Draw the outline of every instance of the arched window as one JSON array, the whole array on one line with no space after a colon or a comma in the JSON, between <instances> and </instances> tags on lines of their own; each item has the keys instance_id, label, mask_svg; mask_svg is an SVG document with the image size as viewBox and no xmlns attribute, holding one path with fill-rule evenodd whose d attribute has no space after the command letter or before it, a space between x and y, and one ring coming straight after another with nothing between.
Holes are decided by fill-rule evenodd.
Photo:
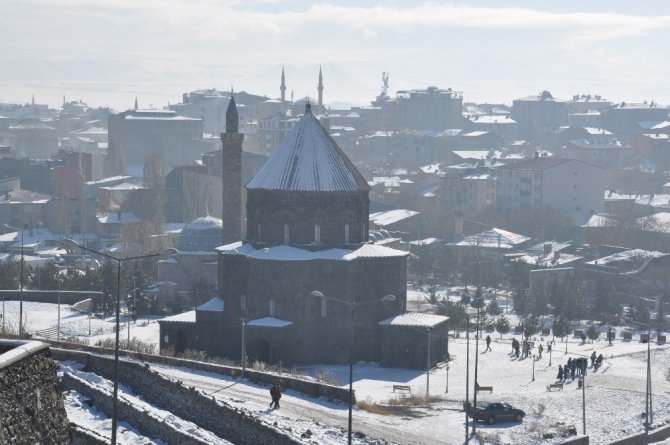
<instances>
[{"instance_id":1,"label":"arched window","mask_svg":"<svg viewBox=\"0 0 670 445\"><path fill-rule=\"evenodd\" d=\"M240 298L240 307L241 311L245 311L247 310L247 306L246 297L245 295L241 295Z\"/></svg>"},{"instance_id":2,"label":"arched window","mask_svg":"<svg viewBox=\"0 0 670 445\"><path fill-rule=\"evenodd\" d=\"M322 298L321 305L321 317L324 318L327 316L327 303L326 298Z\"/></svg>"},{"instance_id":3,"label":"arched window","mask_svg":"<svg viewBox=\"0 0 670 445\"><path fill-rule=\"evenodd\" d=\"M350 234L350 228L349 224L345 224L344 231L344 240L345 244L349 244Z\"/></svg>"},{"instance_id":4,"label":"arched window","mask_svg":"<svg viewBox=\"0 0 670 445\"><path fill-rule=\"evenodd\" d=\"M314 243L316 244L320 244L321 242L321 226L318 224L317 223L314 227Z\"/></svg>"},{"instance_id":5,"label":"arched window","mask_svg":"<svg viewBox=\"0 0 670 445\"><path fill-rule=\"evenodd\" d=\"M284 224L284 244L289 244L290 242L290 231L289 226L288 224Z\"/></svg>"},{"instance_id":6,"label":"arched window","mask_svg":"<svg viewBox=\"0 0 670 445\"><path fill-rule=\"evenodd\" d=\"M271 299L270 302L270 316L274 317L275 315L276 306L275 303L274 299Z\"/></svg>"}]
</instances>

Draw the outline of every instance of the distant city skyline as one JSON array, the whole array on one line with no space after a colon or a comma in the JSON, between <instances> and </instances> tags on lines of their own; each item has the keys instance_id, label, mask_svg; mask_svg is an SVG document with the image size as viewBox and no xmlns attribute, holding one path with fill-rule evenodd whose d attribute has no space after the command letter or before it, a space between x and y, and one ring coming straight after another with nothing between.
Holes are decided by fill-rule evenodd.
<instances>
[{"instance_id":1,"label":"distant city skyline","mask_svg":"<svg viewBox=\"0 0 670 445\"><path fill-rule=\"evenodd\" d=\"M28 103L34 93L36 102L59 107L63 100L82 100L92 106L109 106L119 111L132 107L137 95L140 107L161 107L181 101L182 93L198 89L241 90L274 98L278 97L281 68L286 70L287 98L315 97L319 66L323 67L325 104L335 106L368 105L381 90L381 72L390 72L390 95L401 89L425 88L430 85L462 91L465 102L503 102L549 90L557 98L568 99L577 94L597 94L615 102L655 101L664 105L670 104L670 60L665 56L664 43L670 40L670 15L667 3L660 0L641 2L595 0L591 2L568 1L548 4L520 0L507 2L481 1L444 3L426 2L339 1L335 3L273 0L242 1L118 0L110 4L87 0L28 0L20 2L0 2L0 16L4 18L0 34L0 52L3 68L0 72L0 101Z\"/></svg>"}]
</instances>

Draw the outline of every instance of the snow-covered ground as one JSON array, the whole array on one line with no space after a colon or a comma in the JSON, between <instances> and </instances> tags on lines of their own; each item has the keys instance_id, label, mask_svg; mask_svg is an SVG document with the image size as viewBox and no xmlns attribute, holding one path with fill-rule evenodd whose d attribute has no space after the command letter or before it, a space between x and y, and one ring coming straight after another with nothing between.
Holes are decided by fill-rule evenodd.
<instances>
[{"instance_id":1,"label":"snow-covered ground","mask_svg":"<svg viewBox=\"0 0 670 445\"><path fill-rule=\"evenodd\" d=\"M489 425L477 424L477 434L486 437L488 443L529 445L560 442L559 438L543 438L544 433L556 433L568 426L574 426L582 434L582 391L577 389L577 382L567 382L563 391L546 392L547 385L555 381L558 364L564 364L569 357L588 357L594 350L605 358L602 368L586 376L586 432L591 438L591 443L607 443L618 438L643 431L643 413L645 409L646 359L647 345L640 343L637 334L630 343L616 339L612 347L603 339L582 345L578 339L569 338L568 344L557 342L553 349L551 367L546 349L541 360L517 359L511 356L510 335L493 335L492 351L486 352L482 341L477 349L471 332L470 344L469 383L473 386L476 360L479 385L493 387L493 393L478 394L478 400L507 402L527 412L524 422ZM353 430L365 433L366 437L355 437L354 443L375 443L372 438L383 438L390 442L418 444L462 444L465 434L464 414L461 407L465 397L467 342L462 331L456 338L450 338L449 349L452 357L448 371L443 363L431 371L429 394L439 399L433 403L390 410L389 415L375 414L354 407ZM346 443L347 405L309 397L287 390L279 410L269 410L269 396L267 387L214 374L151 364L153 368L172 378L181 380L220 400L253 413L263 422L274 424L298 436L308 429L313 433L311 443L328 444ZM392 384L410 385L413 395L426 394L426 373L419 370L388 369L369 363L357 363L354 367L354 387L358 400L385 405L390 399L403 396L393 393ZM670 362L669 346L651 344L653 407L653 427L670 423L670 384L667 379ZM54 304L24 303L28 332L55 327L57 315ZM348 367L320 365L304 368L307 373L328 372L342 386L348 385ZM136 325L131 325L131 336L154 342L158 341L158 326L154 320L144 327L139 319ZM63 304L61 324L88 322L88 316L73 314ZM18 302L5 302L7 321L18 321ZM425 293L410 294L410 303L426 308ZM74 400L68 407L68 414L79 409L91 410ZM110 319L110 332L92 338L112 337ZM549 341L536 336L536 341ZM125 326L120 333L126 334Z\"/></svg>"}]
</instances>

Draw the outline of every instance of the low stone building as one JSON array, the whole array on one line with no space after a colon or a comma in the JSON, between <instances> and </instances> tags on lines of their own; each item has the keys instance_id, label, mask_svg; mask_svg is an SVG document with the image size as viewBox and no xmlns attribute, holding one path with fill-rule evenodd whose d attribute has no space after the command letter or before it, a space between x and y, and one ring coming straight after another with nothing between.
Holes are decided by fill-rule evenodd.
<instances>
[{"instance_id":1,"label":"low stone building","mask_svg":"<svg viewBox=\"0 0 670 445\"><path fill-rule=\"evenodd\" d=\"M69 424L58 382L55 363L51 358L49 345L38 341L0 340L0 444L32 444L36 443L51 444L70 444Z\"/></svg>"}]
</instances>

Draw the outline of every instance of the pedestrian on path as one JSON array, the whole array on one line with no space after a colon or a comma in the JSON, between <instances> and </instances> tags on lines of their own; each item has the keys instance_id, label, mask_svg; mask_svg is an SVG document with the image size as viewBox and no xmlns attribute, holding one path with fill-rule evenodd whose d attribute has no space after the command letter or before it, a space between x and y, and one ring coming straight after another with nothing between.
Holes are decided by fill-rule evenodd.
<instances>
[{"instance_id":1,"label":"pedestrian on path","mask_svg":"<svg viewBox=\"0 0 670 445\"><path fill-rule=\"evenodd\" d=\"M272 400L270 404L270 408L279 409L279 401L281 397L281 386L278 384L274 384L270 391L271 396Z\"/></svg>"}]
</instances>

